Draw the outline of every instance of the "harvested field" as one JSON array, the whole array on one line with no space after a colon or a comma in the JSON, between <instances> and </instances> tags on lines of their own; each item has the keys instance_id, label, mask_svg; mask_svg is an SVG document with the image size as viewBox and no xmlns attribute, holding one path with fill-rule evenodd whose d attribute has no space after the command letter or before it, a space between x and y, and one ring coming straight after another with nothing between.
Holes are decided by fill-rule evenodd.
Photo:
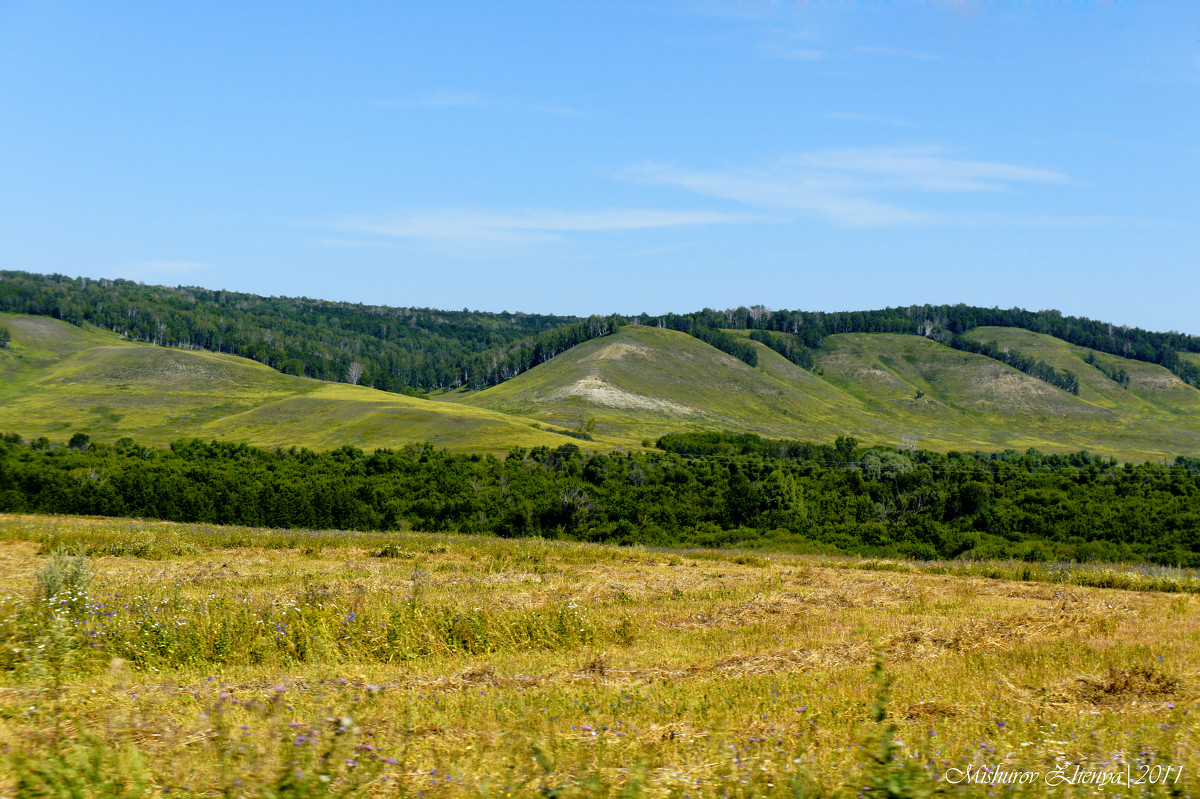
<instances>
[{"instance_id":1,"label":"harvested field","mask_svg":"<svg viewBox=\"0 0 1200 799\"><path fill-rule=\"evenodd\" d=\"M1061 764L1106 774L1161 765L1173 782L1142 785L1144 795L1194 792L1200 759L1194 716L1200 712L1200 604L1183 572L1160 585L1174 594L1068 585L1060 572L1019 572L1059 582L1022 582L948 571L952 565L869 562L737 553L665 551L415 533L382 535L236 529L151 522L0 516L0 637L0 746L5 752L0 793L11 794L21 780L82 779L95 796L183 795L324 795L331 787L354 795L499 796L855 796L863 786L892 781L913 796L937 787L985 797L995 785L954 783L954 769L987 767L1047 774ZM1013 796L1075 795L1042 781L1003 789Z\"/></svg>"}]
</instances>

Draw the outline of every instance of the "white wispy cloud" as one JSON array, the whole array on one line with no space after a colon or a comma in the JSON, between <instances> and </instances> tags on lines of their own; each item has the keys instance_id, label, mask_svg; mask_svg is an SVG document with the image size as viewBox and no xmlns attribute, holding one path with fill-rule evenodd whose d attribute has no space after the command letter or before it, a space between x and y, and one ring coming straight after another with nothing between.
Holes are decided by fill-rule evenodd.
<instances>
[{"instance_id":1,"label":"white wispy cloud","mask_svg":"<svg viewBox=\"0 0 1200 799\"><path fill-rule=\"evenodd\" d=\"M1069 178L1058 172L997 162L961 160L948 157L940 147L910 147L906 148L859 148L820 151L791 157L785 162L792 166L841 173L849 173L883 179L898 187L937 192L961 192L1005 190L1012 183L1026 182L1043 183L1065 183Z\"/></svg>"},{"instance_id":2,"label":"white wispy cloud","mask_svg":"<svg viewBox=\"0 0 1200 799\"><path fill-rule=\"evenodd\" d=\"M576 210L529 208L510 210L447 208L401 210L382 214L345 216L319 226L368 241L413 240L469 245L550 241L578 234L788 221L809 216L844 228L874 228L917 225L1088 224L1080 219L1020 217L995 213L986 208L973 211L930 207L929 199L935 195L1007 192L1028 184L1066 184L1070 178L1054 170L996 161L964 159L938 147L835 148L794 154L762 167L700 169L653 162L631 166L617 173L617 177L647 184L676 187L695 194L743 205L745 210L679 210L659 208Z\"/></svg>"},{"instance_id":3,"label":"white wispy cloud","mask_svg":"<svg viewBox=\"0 0 1200 799\"><path fill-rule=\"evenodd\" d=\"M378 215L345 217L334 221L328 227L345 232L392 238L459 241L464 242L521 242L550 240L569 233L620 231L735 223L762 220L762 215L707 211L681 211L657 209L641 209L578 211L527 209L511 212L453 209L436 209Z\"/></svg>"},{"instance_id":4,"label":"white wispy cloud","mask_svg":"<svg viewBox=\"0 0 1200 799\"><path fill-rule=\"evenodd\" d=\"M842 176L784 168L767 170L749 169L706 171L651 164L628 169L628 176L645 182L677 186L703 195L725 199L773 211L798 212L819 217L846 227L874 227L935 221L928 214L871 198L863 194L861 185Z\"/></svg>"},{"instance_id":5,"label":"white wispy cloud","mask_svg":"<svg viewBox=\"0 0 1200 799\"><path fill-rule=\"evenodd\" d=\"M766 168L700 170L653 163L631 167L624 173L627 178L649 183L675 186L706 196L719 198L775 212L790 212L820 218L840 227L862 228L918 224L938 224L956 222L956 215L922 209L916 200L921 194L1003 191L1018 183L1062 183L1069 180L1059 172L997 162L956 159L937 148L879 148L830 150L804 153L785 158ZM880 197L905 193L917 196L905 202Z\"/></svg>"}]
</instances>

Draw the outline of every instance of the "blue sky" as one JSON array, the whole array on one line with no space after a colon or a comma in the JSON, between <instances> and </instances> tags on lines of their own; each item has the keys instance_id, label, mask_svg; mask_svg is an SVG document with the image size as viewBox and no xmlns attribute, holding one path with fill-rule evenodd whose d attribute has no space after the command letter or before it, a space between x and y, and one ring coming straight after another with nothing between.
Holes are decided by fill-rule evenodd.
<instances>
[{"instance_id":1,"label":"blue sky","mask_svg":"<svg viewBox=\"0 0 1200 799\"><path fill-rule=\"evenodd\" d=\"M579 314L658 312L748 305L833 311L931 302L1048 309L1146 328L1200 333L1200 7L1190 2L865 2L245 3L100 3L0 0L0 268L384 304Z\"/></svg>"}]
</instances>

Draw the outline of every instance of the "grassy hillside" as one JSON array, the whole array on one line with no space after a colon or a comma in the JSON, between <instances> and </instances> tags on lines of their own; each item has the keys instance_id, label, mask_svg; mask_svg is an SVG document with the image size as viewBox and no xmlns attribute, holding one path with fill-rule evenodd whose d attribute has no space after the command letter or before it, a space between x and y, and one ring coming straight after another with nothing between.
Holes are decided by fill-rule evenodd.
<instances>
[{"instance_id":1,"label":"grassy hillside","mask_svg":"<svg viewBox=\"0 0 1200 799\"><path fill-rule=\"evenodd\" d=\"M388 307L304 298L265 296L193 287L148 286L126 280L76 278L0 270L0 311L45 316L117 332L129 340L229 353L254 360L286 373L333 381L342 380L355 361L364 368L359 383L389 391L413 385L426 389L465 385L477 388L496 383L515 368L543 360L600 330L581 331L576 317Z\"/></svg>"},{"instance_id":2,"label":"grassy hillside","mask_svg":"<svg viewBox=\"0 0 1200 799\"><path fill-rule=\"evenodd\" d=\"M88 327L78 327L50 318L0 314L13 336L10 348L0 352L0 430L62 442L78 430L102 441L130 435L140 442L163 444L182 437L233 439L262 446L299 446L327 449L349 444L368 449L427 441L460 450L500 451L511 446L558 446L573 439L531 427L531 421L467 406L452 406L361 387L289 376L247 359L204 351L172 349L123 341L113 334Z\"/></svg>"},{"instance_id":3,"label":"grassy hillside","mask_svg":"<svg viewBox=\"0 0 1200 799\"><path fill-rule=\"evenodd\" d=\"M954 350L922 337L892 334L840 334L827 337L817 354L821 375L800 369L757 342L759 365L755 369L691 337L666 329L630 326L612 336L588 342L504 384L475 394L448 395L451 400L568 425L592 417L603 434L632 441L670 431L731 429L770 436L826 441L846 433L871 443L896 445L907 439L932 449L1038 449L1054 451L1089 449L1139 461L1200 452L1200 394L1158 366L1128 361L1134 384L1128 395L1101 402L1108 378L1082 361L1084 349L1057 342L1077 353L1063 359L1020 338L1021 350L1079 374L1090 368L1086 393L1078 398L985 356ZM1011 333L1035 337L1047 347L1056 339L1013 329ZM986 329L989 341L1007 329Z\"/></svg>"},{"instance_id":4,"label":"grassy hillside","mask_svg":"<svg viewBox=\"0 0 1200 799\"><path fill-rule=\"evenodd\" d=\"M585 343L501 385L473 394L450 395L456 401L509 413L517 413L564 425L577 423L579 419L596 418L600 433L633 441L677 429L752 430L771 436L795 436L799 430L812 435L823 435L857 412L859 404L853 397L803 372L776 355L771 369L754 368L686 334L659 328L628 326L613 335Z\"/></svg>"},{"instance_id":5,"label":"grassy hillside","mask_svg":"<svg viewBox=\"0 0 1200 799\"><path fill-rule=\"evenodd\" d=\"M842 334L829 337L817 353L823 379L863 402L867 414L861 436L870 440L873 428L886 431L879 443L890 443L905 435L915 436L917 445L933 448L1025 449L1032 446L1045 451L1091 449L1137 460L1200 452L1200 394L1163 368L1099 353L1094 357L1128 363L1131 374L1136 374L1138 401L1099 403L1090 400L1105 386L1093 390L1092 385L1112 381L1082 360L1086 350L1050 337L1011 328L984 328L987 341L995 340L1082 376L1083 366L1093 373L1079 398L984 356L950 349L922 337L888 334ZM1063 360L1050 353L1050 343L1079 352L1072 360ZM1029 342L1034 338L1043 344L1039 349Z\"/></svg>"},{"instance_id":6,"label":"grassy hillside","mask_svg":"<svg viewBox=\"0 0 1200 799\"><path fill-rule=\"evenodd\" d=\"M586 342L502 384L480 392L449 392L434 402L370 389L285 375L260 364L233 356L123 341L111 333L42 317L1 315L13 338L10 349L0 351L0 429L62 441L78 430L105 441L128 435L150 444L191 436L237 440L264 446L334 448L347 443L368 449L424 441L459 450L502 451L512 446L578 444L584 448L635 447L666 432L694 430L750 431L768 437L823 441L850 434L867 443L896 446L907 440L929 449L1073 451L1083 449L1137 461L1200 454L1200 393L1160 366L1104 354L1017 328L977 328L970 336L1020 351L1080 377L1080 396L1069 394L985 356L959 351L913 335L851 333L828 336L816 354L819 374L799 368L758 342L759 366L750 366L684 333L647 326L627 326L614 334ZM573 430L595 421L594 443L565 437L549 428ZM1123 384L1110 377L1120 369L1129 377Z\"/></svg>"},{"instance_id":7,"label":"grassy hillside","mask_svg":"<svg viewBox=\"0 0 1200 799\"><path fill-rule=\"evenodd\" d=\"M1168 370L1158 365L1132 360L1070 344L1054 337L1014 328L979 327L965 335L980 342L994 341L1002 347L1008 347L1043 361L1058 369L1072 371L1080 380L1079 398L1096 406L1151 416L1179 417L1200 414L1200 391L1186 384ZM1129 377L1129 387L1124 387L1106 375L1123 370ZM1191 360L1200 357L1185 353L1181 357ZM1093 364L1086 360L1090 355Z\"/></svg>"}]
</instances>

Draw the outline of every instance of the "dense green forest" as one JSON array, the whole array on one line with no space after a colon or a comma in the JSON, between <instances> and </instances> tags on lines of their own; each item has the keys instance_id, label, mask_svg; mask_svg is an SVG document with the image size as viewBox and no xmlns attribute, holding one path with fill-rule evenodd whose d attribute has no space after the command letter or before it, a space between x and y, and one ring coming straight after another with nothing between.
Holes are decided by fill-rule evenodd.
<instances>
[{"instance_id":1,"label":"dense green forest","mask_svg":"<svg viewBox=\"0 0 1200 799\"><path fill-rule=\"evenodd\" d=\"M923 305L854 312L773 311L762 306L681 314L579 317L386 307L287 297L269 297L191 287L148 286L125 280L95 280L0 270L0 311L51 316L78 324L86 321L138 341L232 353L264 363L286 373L331 380L352 380L391 392L459 388L479 389L507 380L575 345L609 333L626 323L652 325L686 332L754 366L758 353L750 343L721 329L757 330L754 337L807 370L813 368L813 352L826 336L839 333L897 333L926 336L951 346L994 357L1069 392L1078 392L1077 378L1028 356L966 339L961 335L978 326L1016 327L1051 335L1082 347L1166 366L1187 383L1200 387L1200 368L1178 356L1180 352L1200 352L1200 337L1174 333L1155 333L1047 311L1004 310L958 305ZM1111 376L1120 383L1120 369Z\"/></svg>"},{"instance_id":2,"label":"dense green forest","mask_svg":"<svg viewBox=\"0 0 1200 799\"><path fill-rule=\"evenodd\" d=\"M1171 465L1124 465L1085 453L1047 457L1035 451L980 454L864 449L847 436L830 445L769 441L746 435L688 434L663 438L659 453L584 455L573 445L512 451L505 457L450 454L427 445L366 453L350 446L324 453L296 449L269 451L238 444L183 439L167 449L147 448L125 438L113 445L95 444L79 433L64 445L40 439L27 444L11 434L0 443L0 511L146 517L237 525L339 529L415 529L561 538L629 544L767 547L797 551L918 557L1014 557L1027 559L1134 560L1200 567L1200 460L1181 458Z\"/></svg>"}]
</instances>

